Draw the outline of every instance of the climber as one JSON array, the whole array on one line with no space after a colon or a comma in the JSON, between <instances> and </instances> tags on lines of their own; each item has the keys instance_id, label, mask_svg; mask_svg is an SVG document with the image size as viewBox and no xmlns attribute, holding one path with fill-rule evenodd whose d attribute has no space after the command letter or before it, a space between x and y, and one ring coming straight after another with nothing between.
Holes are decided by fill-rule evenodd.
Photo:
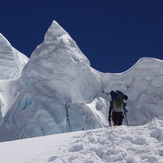
<instances>
[{"instance_id":1,"label":"climber","mask_svg":"<svg viewBox=\"0 0 163 163\"><path fill-rule=\"evenodd\" d=\"M111 117L115 127L116 126L122 125L122 122L124 118L124 115L126 115L127 109L124 107L126 107L126 103L123 103L125 102L123 101L128 99L128 96L124 95L122 92L117 90L116 92L112 91L110 92L111 98L110 104L109 113L108 119L111 126Z\"/></svg>"}]
</instances>

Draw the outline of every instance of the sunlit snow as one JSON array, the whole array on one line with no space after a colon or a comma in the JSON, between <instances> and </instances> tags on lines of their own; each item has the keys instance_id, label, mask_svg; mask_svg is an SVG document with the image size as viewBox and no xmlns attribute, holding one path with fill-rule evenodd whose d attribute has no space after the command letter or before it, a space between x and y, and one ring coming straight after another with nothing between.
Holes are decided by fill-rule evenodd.
<instances>
[{"instance_id":1,"label":"sunlit snow","mask_svg":"<svg viewBox=\"0 0 163 163\"><path fill-rule=\"evenodd\" d=\"M7 163L15 162L18 163L77 163L117 163L163 163L163 121L155 119L151 122L143 126L131 127L124 126L91 130L74 132L62 134L57 134L52 136L48 136L40 137L9 142L0 143L0 162Z\"/></svg>"}]
</instances>

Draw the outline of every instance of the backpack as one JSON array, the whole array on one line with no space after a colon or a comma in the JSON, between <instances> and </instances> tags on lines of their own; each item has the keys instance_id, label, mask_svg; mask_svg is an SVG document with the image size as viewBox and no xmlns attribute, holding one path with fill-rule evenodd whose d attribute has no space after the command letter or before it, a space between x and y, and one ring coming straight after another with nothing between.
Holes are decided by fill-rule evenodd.
<instances>
[{"instance_id":1,"label":"backpack","mask_svg":"<svg viewBox=\"0 0 163 163\"><path fill-rule=\"evenodd\" d=\"M116 91L115 97L113 101L113 110L117 112L122 112L123 111L123 107L124 101L123 102L124 96L124 94L120 91Z\"/></svg>"}]
</instances>

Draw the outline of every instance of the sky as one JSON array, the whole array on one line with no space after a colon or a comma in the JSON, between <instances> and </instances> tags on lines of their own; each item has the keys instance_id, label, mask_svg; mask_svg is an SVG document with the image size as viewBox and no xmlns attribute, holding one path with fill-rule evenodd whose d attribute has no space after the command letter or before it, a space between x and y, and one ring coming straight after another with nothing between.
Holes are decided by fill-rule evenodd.
<instances>
[{"instance_id":1,"label":"sky","mask_svg":"<svg viewBox=\"0 0 163 163\"><path fill-rule=\"evenodd\" d=\"M54 19L70 34L70 36L74 39L81 50L90 61L92 67L102 72L109 72L113 73L122 72L128 69L136 63L141 57L152 57L160 59L163 59L163 0L93 0L30 0L26 1L18 0L4 0L1 2L0 17L0 33L2 33L16 49L29 57L33 51L42 41L46 32Z\"/></svg>"}]
</instances>

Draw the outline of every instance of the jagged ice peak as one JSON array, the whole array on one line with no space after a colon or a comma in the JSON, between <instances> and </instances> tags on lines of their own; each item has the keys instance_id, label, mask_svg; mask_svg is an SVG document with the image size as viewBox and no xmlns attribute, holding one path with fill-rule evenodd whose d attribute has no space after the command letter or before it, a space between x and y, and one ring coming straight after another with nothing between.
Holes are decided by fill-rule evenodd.
<instances>
[{"instance_id":1,"label":"jagged ice peak","mask_svg":"<svg viewBox=\"0 0 163 163\"><path fill-rule=\"evenodd\" d=\"M51 25L46 33L45 37L44 38L45 40L49 40L50 41L57 37L58 37L62 36L66 34L67 35L69 35L57 22L53 20Z\"/></svg>"},{"instance_id":2,"label":"jagged ice peak","mask_svg":"<svg viewBox=\"0 0 163 163\"><path fill-rule=\"evenodd\" d=\"M5 44L9 46L11 46L10 42L0 33L0 46L4 45Z\"/></svg>"},{"instance_id":3,"label":"jagged ice peak","mask_svg":"<svg viewBox=\"0 0 163 163\"><path fill-rule=\"evenodd\" d=\"M22 69L23 69L24 65L28 62L28 58L23 54L17 50L13 47L12 46L8 40L1 34L0 35L0 79L13 79L19 77L20 77Z\"/></svg>"}]
</instances>

